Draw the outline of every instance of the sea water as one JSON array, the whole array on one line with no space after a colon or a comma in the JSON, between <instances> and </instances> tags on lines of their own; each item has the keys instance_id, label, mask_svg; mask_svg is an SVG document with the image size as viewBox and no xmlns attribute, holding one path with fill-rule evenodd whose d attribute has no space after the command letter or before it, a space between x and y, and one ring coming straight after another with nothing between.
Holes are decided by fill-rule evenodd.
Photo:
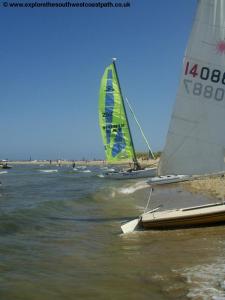
<instances>
[{"instance_id":1,"label":"sea water","mask_svg":"<svg viewBox=\"0 0 225 300\"><path fill-rule=\"evenodd\" d=\"M130 220L142 213L148 200L149 190L145 180L116 181L98 177L101 170L95 167L74 170L70 167L51 167L35 165L14 165L12 169L0 174L1 185L0 190L0 300L68 300L73 299L106 300L193 299L225 299L225 226L208 228L165 231L142 231L125 235L121 234L120 226L123 221ZM151 208L161 205L162 209L212 202L216 199L207 198L184 191L181 184L157 187L153 192L150 204Z\"/></svg>"}]
</instances>

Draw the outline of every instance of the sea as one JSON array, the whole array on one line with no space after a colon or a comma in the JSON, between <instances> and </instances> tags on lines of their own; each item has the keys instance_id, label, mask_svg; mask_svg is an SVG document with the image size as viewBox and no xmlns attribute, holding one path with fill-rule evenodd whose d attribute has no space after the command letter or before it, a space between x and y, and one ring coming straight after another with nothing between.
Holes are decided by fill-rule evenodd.
<instances>
[{"instance_id":1,"label":"sea","mask_svg":"<svg viewBox=\"0 0 225 300\"><path fill-rule=\"evenodd\" d=\"M124 222L134 219L145 210L149 196L149 188L145 179L133 180L111 180L102 178L100 174L106 170L91 166L73 168L69 166L25 165L19 164L8 170L0 170L0 262L0 300L81 300L162 300L173 299L218 300L225 299L225 226L191 229L156 231L139 231L128 234L122 234L120 226ZM180 183L154 188L148 209L160 206L164 209L214 202L215 199L185 191Z\"/></svg>"}]
</instances>

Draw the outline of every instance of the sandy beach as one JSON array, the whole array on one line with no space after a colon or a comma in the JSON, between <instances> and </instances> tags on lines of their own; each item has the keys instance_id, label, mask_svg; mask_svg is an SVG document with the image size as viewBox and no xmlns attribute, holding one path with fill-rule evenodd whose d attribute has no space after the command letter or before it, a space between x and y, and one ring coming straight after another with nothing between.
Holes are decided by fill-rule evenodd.
<instances>
[{"instance_id":1,"label":"sandy beach","mask_svg":"<svg viewBox=\"0 0 225 300\"><path fill-rule=\"evenodd\" d=\"M212 176L201 177L198 179L196 179L182 183L182 185L185 189L194 193L200 193L207 196L214 197L220 200L224 200L225 198L225 176L223 175L210 175Z\"/></svg>"}]
</instances>

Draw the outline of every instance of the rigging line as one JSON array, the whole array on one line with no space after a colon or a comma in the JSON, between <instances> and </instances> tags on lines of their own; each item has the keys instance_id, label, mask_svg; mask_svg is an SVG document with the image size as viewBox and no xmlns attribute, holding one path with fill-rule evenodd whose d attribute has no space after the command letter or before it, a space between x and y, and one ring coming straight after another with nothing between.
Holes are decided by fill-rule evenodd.
<instances>
[{"instance_id":1,"label":"rigging line","mask_svg":"<svg viewBox=\"0 0 225 300\"><path fill-rule=\"evenodd\" d=\"M154 188L150 187L150 191L148 201L144 211L145 214L147 210L150 202L153 189Z\"/></svg>"},{"instance_id":2,"label":"rigging line","mask_svg":"<svg viewBox=\"0 0 225 300\"><path fill-rule=\"evenodd\" d=\"M123 96L120 84L119 79L115 62L115 60L113 57L113 62L112 64L115 72L117 83L121 98L122 101L121 102L124 112L126 120L127 126L127 127L129 134L131 144L133 159L134 165L139 165L136 155L133 141L130 128L129 122L127 117L127 113L126 110Z\"/></svg>"},{"instance_id":3,"label":"rigging line","mask_svg":"<svg viewBox=\"0 0 225 300\"><path fill-rule=\"evenodd\" d=\"M130 102L129 102L127 97L125 97L125 99L132 114L139 128L144 139L146 143L150 153L153 159L155 159L154 155L149 144L147 139L144 133L138 120L134 113L134 112L131 106Z\"/></svg>"}]
</instances>

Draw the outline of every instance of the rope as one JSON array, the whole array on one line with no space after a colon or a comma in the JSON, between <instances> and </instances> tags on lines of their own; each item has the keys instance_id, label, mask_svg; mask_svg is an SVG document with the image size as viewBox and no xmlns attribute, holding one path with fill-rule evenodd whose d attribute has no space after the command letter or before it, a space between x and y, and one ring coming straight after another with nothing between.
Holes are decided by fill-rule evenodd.
<instances>
[{"instance_id":1,"label":"rope","mask_svg":"<svg viewBox=\"0 0 225 300\"><path fill-rule=\"evenodd\" d=\"M149 205L152 193L153 189L154 188L150 187L150 191L148 201L144 211L145 214Z\"/></svg>"}]
</instances>

